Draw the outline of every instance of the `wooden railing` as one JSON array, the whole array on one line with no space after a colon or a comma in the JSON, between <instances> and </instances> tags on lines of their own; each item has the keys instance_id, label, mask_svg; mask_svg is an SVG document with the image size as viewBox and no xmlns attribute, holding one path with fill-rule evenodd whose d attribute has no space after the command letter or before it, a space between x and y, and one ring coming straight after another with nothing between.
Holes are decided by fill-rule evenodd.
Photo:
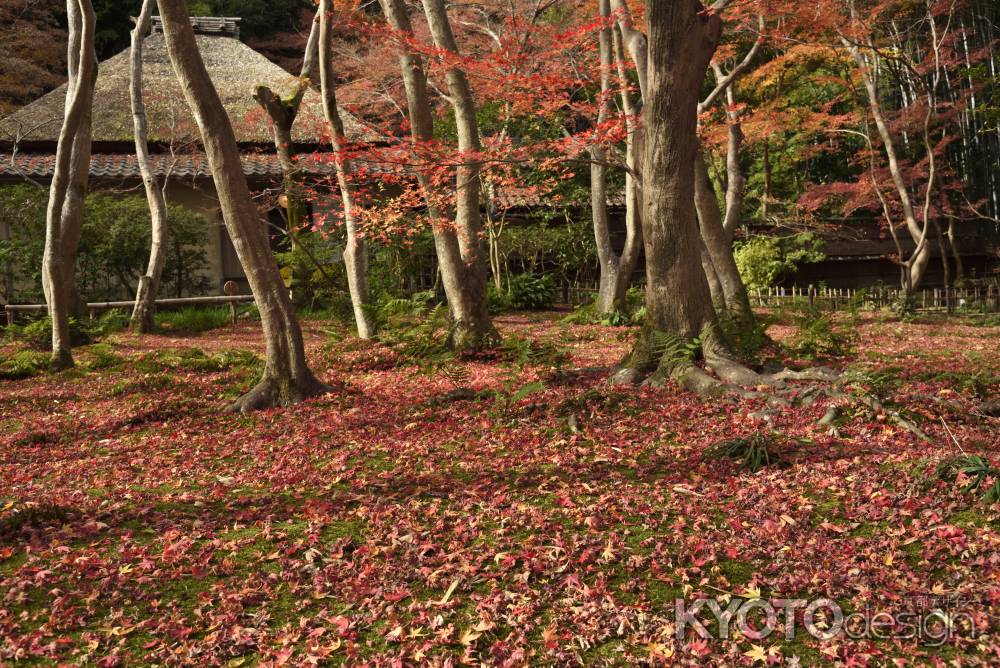
<instances>
[{"instance_id":1,"label":"wooden railing","mask_svg":"<svg viewBox=\"0 0 1000 668\"><path fill-rule=\"evenodd\" d=\"M235 316L235 304L253 302L255 298L251 295L224 295L220 296L212 296L159 299L155 301L156 307L167 306L229 305ZM48 307L44 304L8 304L4 308L8 325L13 325L17 314L22 313L34 313L45 312ZM122 308L133 308L134 301L91 302L86 305L89 314L92 318L96 312Z\"/></svg>"}]
</instances>

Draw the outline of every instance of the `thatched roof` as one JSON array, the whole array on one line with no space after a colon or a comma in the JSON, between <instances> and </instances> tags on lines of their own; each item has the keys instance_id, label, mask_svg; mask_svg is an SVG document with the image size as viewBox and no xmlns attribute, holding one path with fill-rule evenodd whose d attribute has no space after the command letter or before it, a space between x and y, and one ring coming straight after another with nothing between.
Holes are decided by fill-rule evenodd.
<instances>
[{"instance_id":1,"label":"thatched roof","mask_svg":"<svg viewBox=\"0 0 1000 668\"><path fill-rule=\"evenodd\" d=\"M239 142L266 144L273 141L266 117L253 98L254 89L261 84L269 86L276 94L286 96L292 91L297 79L234 37L199 35L196 41L212 80L229 115ZM153 33L145 40L143 53L145 101L150 142L181 143L198 138L197 127L184 99L167 54L163 34ZM133 142L133 127L129 96L129 48L100 64L94 99L93 138L94 142ZM66 89L64 84L0 122L0 141L57 142L63 117ZM294 141L306 144L321 143L326 133L319 93L311 89L306 95L293 131ZM376 140L376 136L350 114L342 111L346 133L351 141Z\"/></svg>"}]
</instances>

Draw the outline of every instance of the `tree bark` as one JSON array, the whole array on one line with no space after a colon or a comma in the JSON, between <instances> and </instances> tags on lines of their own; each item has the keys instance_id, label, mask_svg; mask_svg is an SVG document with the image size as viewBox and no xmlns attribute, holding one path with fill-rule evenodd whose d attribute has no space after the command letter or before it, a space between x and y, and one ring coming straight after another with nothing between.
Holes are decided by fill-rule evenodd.
<instances>
[{"instance_id":1,"label":"tree bark","mask_svg":"<svg viewBox=\"0 0 1000 668\"><path fill-rule=\"evenodd\" d=\"M300 108L302 100L309 87L316 84L319 73L318 54L320 21L318 15L314 20L307 40L302 67L296 84L290 96L284 98L274 93L268 86L260 85L256 89L253 97L270 118L276 153L282 170L283 190L285 197L288 235L294 248L297 243L297 235L303 226L307 213L304 187L301 170L294 160L295 150L292 134L292 129ZM301 276L296 265L293 269L293 280L308 280Z\"/></svg>"},{"instance_id":2,"label":"tree bark","mask_svg":"<svg viewBox=\"0 0 1000 668\"><path fill-rule=\"evenodd\" d=\"M592 220L600 271L597 303L600 314L609 314L621 308L624 292L619 285L619 259L612 246L610 231L607 199L607 151L596 143L590 149L591 162L590 167ZM611 28L605 25L598 33L600 68L600 86L597 125L601 126L607 121L609 110L609 97L611 93L611 70L612 63ZM605 18L610 16L610 0L599 0L600 15Z\"/></svg>"},{"instance_id":3,"label":"tree bark","mask_svg":"<svg viewBox=\"0 0 1000 668\"><path fill-rule=\"evenodd\" d=\"M699 150L696 130L698 101L705 74L721 33L722 23L718 15L706 12L698 0L682 0L666 3L652 3L648 6L649 46L648 90L643 110L646 132L642 175L644 207L642 221L647 277L647 321L630 363L639 370L658 366L657 378L675 376L687 387L700 387L704 374L677 353L679 347L698 345L707 352L718 347L717 323L706 275L700 263L702 244L695 207L695 163Z\"/></svg>"},{"instance_id":4,"label":"tree bark","mask_svg":"<svg viewBox=\"0 0 1000 668\"><path fill-rule=\"evenodd\" d=\"M43 258L43 285L52 326L52 352L50 364L56 370L72 366L69 319L76 300L75 281L75 262L82 223L84 200L88 181L91 146L92 106L97 69L97 61L94 48L95 30L95 15L90 0L66 0L69 33L68 56L68 81L63 126L58 140L54 172L51 184L46 216L46 237Z\"/></svg>"},{"instance_id":5,"label":"tree bark","mask_svg":"<svg viewBox=\"0 0 1000 668\"><path fill-rule=\"evenodd\" d=\"M369 298L367 275L367 251L364 239L359 229L356 213L357 199L349 177L351 165L345 154L347 143L344 127L337 104L333 64L333 56L330 31L329 0L320 0L319 11L319 61L320 83L324 114L331 131L331 141L335 156L335 168L342 201L345 227L345 242L344 261L350 295L359 338L370 339L375 335L375 329L368 310Z\"/></svg>"},{"instance_id":6,"label":"tree bark","mask_svg":"<svg viewBox=\"0 0 1000 668\"><path fill-rule=\"evenodd\" d=\"M721 213L704 156L699 149L695 159L695 202L701 235L711 265L721 288L725 313L741 329L752 329L754 325L754 316L744 284L740 275L733 255L731 237L726 233Z\"/></svg>"},{"instance_id":7,"label":"tree bark","mask_svg":"<svg viewBox=\"0 0 1000 668\"><path fill-rule=\"evenodd\" d=\"M431 196L433 187L427 170L417 170L417 181L426 194L440 272L452 319L452 346L462 351L479 349L494 345L499 338L489 317L486 289L486 268L481 249L481 228L471 238L468 230L452 223ZM399 48L399 59L406 96L413 143L418 147L433 140L433 123L425 73L421 56L403 43ZM413 29L403 0L379 0L390 26L404 37L413 38ZM480 254L467 256L466 252L474 249L474 244L480 244Z\"/></svg>"},{"instance_id":8,"label":"tree bark","mask_svg":"<svg viewBox=\"0 0 1000 668\"><path fill-rule=\"evenodd\" d=\"M600 279L597 302L599 313L610 314L623 309L631 277L637 265L642 244L639 211L641 205L635 176L639 169L637 158L641 129L636 120L637 110L628 91L623 88L620 93L627 126L626 151L626 239L621 255L615 252L611 242L607 204L607 152L598 146L591 150L591 189L592 211L596 245L600 267ZM616 60L620 79L626 81L623 40L618 29L608 27L599 32L599 46L601 65L601 102L598 120L599 125L607 121L609 100L611 93L611 63ZM600 0L601 16L610 17L609 0Z\"/></svg>"},{"instance_id":9,"label":"tree bark","mask_svg":"<svg viewBox=\"0 0 1000 668\"><path fill-rule=\"evenodd\" d=\"M166 243L165 238L168 221L167 208L161 184L152 169L147 140L147 126L143 96L143 73L142 56L144 39L149 30L151 13L156 0L144 0L141 10L131 37L130 68L130 92L137 159L151 215L151 241L149 259L145 274L139 280L131 321L131 328L138 333L147 333L154 328L155 303L166 258Z\"/></svg>"},{"instance_id":10,"label":"tree bark","mask_svg":"<svg viewBox=\"0 0 1000 668\"><path fill-rule=\"evenodd\" d=\"M456 350L473 351L494 345L497 339L488 310L487 290L488 274L480 207L481 173L481 145L474 98L465 72L457 66L451 66L446 71L449 98L454 114L462 163L456 170L456 225L460 250L464 268L464 313L456 313L451 338ZM431 35L436 47L448 54L458 56L458 48L445 7L444 0L422 0Z\"/></svg>"},{"instance_id":11,"label":"tree bark","mask_svg":"<svg viewBox=\"0 0 1000 668\"><path fill-rule=\"evenodd\" d=\"M287 406L310 397L326 393L332 389L317 380L306 363L302 333L290 299L269 246L268 234L251 199L232 127L198 51L185 0L158 0L168 54L187 101L198 123L226 227L247 277L260 314L267 354L264 376L255 387L231 406L229 410L246 411L282 405Z\"/></svg>"}]
</instances>

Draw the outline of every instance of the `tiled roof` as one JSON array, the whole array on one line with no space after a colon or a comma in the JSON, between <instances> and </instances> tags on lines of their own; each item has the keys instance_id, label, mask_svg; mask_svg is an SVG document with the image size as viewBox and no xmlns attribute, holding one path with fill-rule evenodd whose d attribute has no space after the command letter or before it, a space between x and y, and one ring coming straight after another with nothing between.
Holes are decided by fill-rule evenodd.
<instances>
[{"instance_id":1,"label":"tiled roof","mask_svg":"<svg viewBox=\"0 0 1000 668\"><path fill-rule=\"evenodd\" d=\"M151 156L155 173L161 177L169 173L171 177L188 178L207 178L211 176L207 159L203 153L174 155L156 154ZM54 154L19 154L12 159L10 154L0 154L0 177L41 178L50 178L53 174L55 159ZM90 178L141 178L136 156L128 154L94 154L91 159ZM253 177L279 177L283 174L276 154L256 154L245 154L241 156L245 175ZM334 173L335 168L332 161L320 159L312 155L299 156L299 162L306 174L326 176Z\"/></svg>"}]
</instances>

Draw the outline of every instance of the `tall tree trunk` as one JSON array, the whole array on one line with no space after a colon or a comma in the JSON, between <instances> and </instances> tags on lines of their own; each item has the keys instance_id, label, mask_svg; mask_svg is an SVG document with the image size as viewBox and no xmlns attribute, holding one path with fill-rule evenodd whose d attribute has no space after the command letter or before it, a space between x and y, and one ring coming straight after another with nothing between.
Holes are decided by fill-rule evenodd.
<instances>
[{"instance_id":1,"label":"tall tree trunk","mask_svg":"<svg viewBox=\"0 0 1000 668\"><path fill-rule=\"evenodd\" d=\"M149 259L145 274L139 280L131 321L133 332L144 333L151 331L154 325L155 306L166 255L167 208L162 187L152 169L147 140L147 126L143 96L143 68L142 59L144 39L149 30L151 13L156 0L144 0L141 10L131 37L130 68L130 93L137 159L145 190L151 217L151 241Z\"/></svg>"},{"instance_id":2,"label":"tall tree trunk","mask_svg":"<svg viewBox=\"0 0 1000 668\"><path fill-rule=\"evenodd\" d=\"M751 384L759 376L732 361L718 327L706 274L701 265L703 245L695 207L695 163L699 150L696 128L699 97L705 75L721 33L722 22L716 11L708 12L699 0L680 0L652 3L647 6L649 67L643 116L646 135L642 174L644 208L642 222L647 278L646 302L647 316L643 331L625 366L614 378L615 382L632 381L640 371L656 368L652 383L674 376L684 387L699 391L719 387L716 380L690 362L689 352L699 349L721 378L742 384Z\"/></svg>"},{"instance_id":3,"label":"tall tree trunk","mask_svg":"<svg viewBox=\"0 0 1000 668\"><path fill-rule=\"evenodd\" d=\"M590 149L591 208L596 247L600 270L597 304L600 314L609 314L621 309L625 291L619 285L619 259L612 246L610 232L607 190L607 150L596 143ZM609 109L609 98L611 94L612 41L610 26L605 26L598 33L600 68L600 84L597 125L601 126L607 121ZM599 0L600 15L605 18L610 17L610 0Z\"/></svg>"},{"instance_id":4,"label":"tall tree trunk","mask_svg":"<svg viewBox=\"0 0 1000 668\"><path fill-rule=\"evenodd\" d=\"M321 91L325 116L331 131L331 141L335 156L336 173L343 206L346 239L345 244L344 261L350 295L356 322L358 337L369 340L376 333L368 310L369 298L367 275L367 253L365 241L360 232L356 214L357 199L349 177L351 165L345 154L347 143L344 127L337 105L330 28L330 0L320 0L319 11L319 64Z\"/></svg>"},{"instance_id":5,"label":"tall tree trunk","mask_svg":"<svg viewBox=\"0 0 1000 668\"><path fill-rule=\"evenodd\" d=\"M625 193L626 215L626 239L621 254L616 253L611 243L607 205L606 151L599 148L592 152L591 177L592 184L591 193L594 229L600 267L600 280L598 296L598 310L604 315L624 309L627 291L639 259L642 245L640 214L641 200L636 185L642 129L636 121L638 111L627 89L621 88L620 95L627 126L626 149L626 184ZM623 40L618 26L602 30L599 36L601 67L601 106L597 123L603 123L607 118L611 92L610 70L613 61L617 63L619 78L627 82ZM600 0L601 16L610 17L609 1Z\"/></svg>"},{"instance_id":6,"label":"tall tree trunk","mask_svg":"<svg viewBox=\"0 0 1000 668\"><path fill-rule=\"evenodd\" d=\"M307 366L301 329L269 245L268 234L251 199L234 133L228 117L208 74L196 44L185 0L158 0L168 54L187 101L197 121L212 174L226 227L251 287L261 318L267 354L265 371L259 383L231 406L231 410L246 411L282 405L286 406L329 391L329 387L319 382Z\"/></svg>"},{"instance_id":7,"label":"tall tree trunk","mask_svg":"<svg viewBox=\"0 0 1000 668\"><path fill-rule=\"evenodd\" d=\"M431 221L440 273L453 322L452 343L459 350L490 346L498 339L489 317L485 281L485 265L481 256L471 265L466 259L462 250L472 241L482 244L478 231L475 239L469 240L467 230L457 229L430 196L433 188L428 172L417 170L417 181L427 195L428 211ZM407 101L412 138L415 145L419 146L433 140L433 122L422 58L404 43L400 45L398 54ZM413 37L412 26L403 0L379 0L390 26L404 37ZM482 277L478 284L472 279L480 273ZM460 234L466 237L460 240Z\"/></svg>"},{"instance_id":8,"label":"tall tree trunk","mask_svg":"<svg viewBox=\"0 0 1000 668\"><path fill-rule=\"evenodd\" d=\"M461 164L456 170L456 224L461 255L464 265L464 313L456 313L451 339L456 349L471 351L493 346L497 338L488 310L487 290L488 274L480 207L481 171L482 166L480 160L481 144L473 94L465 72L457 66L450 66L446 72L449 100L453 108L456 123ZM437 48L448 54L458 55L458 48L445 7L444 0L422 0L432 38Z\"/></svg>"},{"instance_id":9,"label":"tall tree trunk","mask_svg":"<svg viewBox=\"0 0 1000 668\"><path fill-rule=\"evenodd\" d=\"M69 326L69 319L76 300L75 281L75 262L82 222L84 201L88 181L91 146L92 106L97 69L97 62L94 48L95 30L95 16L90 0L66 0L69 34L68 59L68 78L64 120L57 145L56 160L47 209L46 235L43 259L43 285L52 326L52 348L51 365L54 370L73 366Z\"/></svg>"}]
</instances>

